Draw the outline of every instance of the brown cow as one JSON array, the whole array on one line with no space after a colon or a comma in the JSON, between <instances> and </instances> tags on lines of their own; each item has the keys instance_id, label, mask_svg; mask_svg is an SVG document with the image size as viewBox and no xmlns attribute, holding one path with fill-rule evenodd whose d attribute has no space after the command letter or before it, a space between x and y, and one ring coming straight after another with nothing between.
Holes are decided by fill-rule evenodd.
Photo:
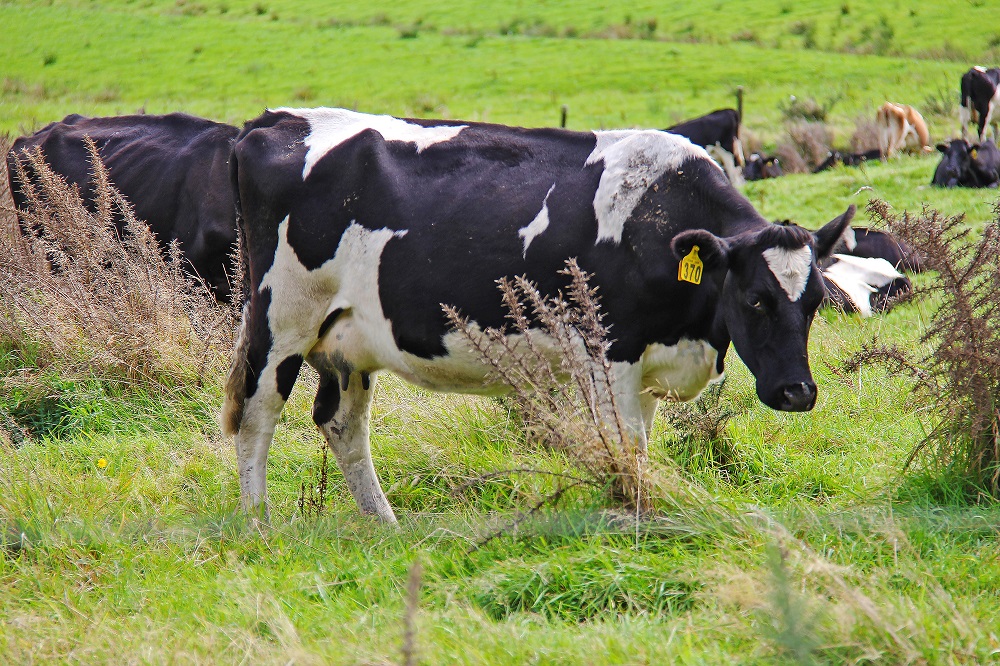
<instances>
[{"instance_id":1,"label":"brown cow","mask_svg":"<svg viewBox=\"0 0 1000 666\"><path fill-rule=\"evenodd\" d=\"M923 152L932 152L929 134L926 123L920 114L911 106L886 102L878 110L876 116L876 122L879 132L880 150L883 158L887 158L905 147L909 138L915 139Z\"/></svg>"}]
</instances>

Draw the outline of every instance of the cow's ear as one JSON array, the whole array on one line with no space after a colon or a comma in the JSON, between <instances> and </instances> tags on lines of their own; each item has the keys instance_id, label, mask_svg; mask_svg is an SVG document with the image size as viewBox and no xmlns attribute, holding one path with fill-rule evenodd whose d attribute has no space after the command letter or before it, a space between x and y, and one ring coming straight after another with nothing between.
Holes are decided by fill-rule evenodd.
<instances>
[{"instance_id":1,"label":"cow's ear","mask_svg":"<svg viewBox=\"0 0 1000 666\"><path fill-rule=\"evenodd\" d=\"M852 203L843 214L835 218L813 234L817 261L827 258L832 254L834 250L854 216L856 211L856 206Z\"/></svg>"},{"instance_id":2,"label":"cow's ear","mask_svg":"<svg viewBox=\"0 0 1000 666\"><path fill-rule=\"evenodd\" d=\"M727 241L703 229L696 229L681 232L671 241L671 248L676 258L680 260L688 256L696 245L698 249L698 255L707 271L728 266L729 256L729 245Z\"/></svg>"},{"instance_id":3,"label":"cow's ear","mask_svg":"<svg viewBox=\"0 0 1000 666\"><path fill-rule=\"evenodd\" d=\"M940 143L936 145L936 148L939 152L943 153L947 153L949 146L945 144L941 143Z\"/></svg>"}]
</instances>

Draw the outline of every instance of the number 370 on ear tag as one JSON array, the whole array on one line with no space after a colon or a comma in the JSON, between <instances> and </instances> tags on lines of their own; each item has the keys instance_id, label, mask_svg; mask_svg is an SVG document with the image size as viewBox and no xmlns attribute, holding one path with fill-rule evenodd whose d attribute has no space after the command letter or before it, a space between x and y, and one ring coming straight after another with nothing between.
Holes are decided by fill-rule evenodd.
<instances>
[{"instance_id":1,"label":"number 370 on ear tag","mask_svg":"<svg viewBox=\"0 0 1000 666\"><path fill-rule=\"evenodd\" d=\"M688 282L697 285L701 282L703 271L703 263L698 254L700 246L694 245L689 253L681 260L678 270L678 280Z\"/></svg>"}]
</instances>

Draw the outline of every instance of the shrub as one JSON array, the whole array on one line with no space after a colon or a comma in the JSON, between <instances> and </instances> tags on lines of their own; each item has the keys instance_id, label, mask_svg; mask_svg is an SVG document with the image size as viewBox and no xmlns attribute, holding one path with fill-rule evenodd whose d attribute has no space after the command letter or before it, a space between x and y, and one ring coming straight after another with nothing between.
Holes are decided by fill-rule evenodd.
<instances>
[{"instance_id":1,"label":"shrub","mask_svg":"<svg viewBox=\"0 0 1000 666\"><path fill-rule=\"evenodd\" d=\"M649 509L649 488L643 474L647 454L624 424L612 387L612 365L606 354L610 346L595 289L589 288L587 276L571 258L562 273L571 278L567 301L562 294L546 297L526 277L504 278L498 282L511 326L481 330L449 305L444 308L451 324L462 335L491 371L493 379L509 386L529 436L567 454L582 473L581 483L609 488L613 497L637 512ZM555 365L533 328L533 322L540 323L547 338L555 344L560 359Z\"/></svg>"},{"instance_id":2,"label":"shrub","mask_svg":"<svg viewBox=\"0 0 1000 666\"><path fill-rule=\"evenodd\" d=\"M908 465L924 452L931 454L930 460L961 471L975 486L995 497L1000 496L1000 203L994 207L994 218L977 238L964 223L964 216L945 217L937 211L925 208L919 215L891 213L886 202L873 200L868 207L871 218L923 255L924 266L938 273L938 280L917 289L921 293L934 296L940 304L930 319L921 339L930 349L916 365L922 371L913 373L917 388L929 400L933 422L931 430L911 454Z\"/></svg>"},{"instance_id":3,"label":"shrub","mask_svg":"<svg viewBox=\"0 0 1000 666\"><path fill-rule=\"evenodd\" d=\"M162 389L187 384L200 384L208 371L222 368L230 348L235 319L233 310L216 305L205 285L187 274L177 243L173 243L164 257L152 232L134 214L131 206L112 184L92 142L87 141L93 165L94 211L88 209L75 186L71 186L48 166L39 150L23 154L17 161L17 178L23 183L28 205L19 215L28 234L20 234L11 207L4 205L6 220L0 239L0 271L6 278L0 282L0 338L9 350L41 367L52 366L65 377L93 377Z\"/></svg>"},{"instance_id":4,"label":"shrub","mask_svg":"<svg viewBox=\"0 0 1000 666\"><path fill-rule=\"evenodd\" d=\"M806 167L803 171L812 170L826 159L829 154L833 140L832 132L824 123L797 121L786 124L786 130L790 143L782 142L779 146L778 155L785 160L782 165L786 172L796 172L799 166L791 153L795 152Z\"/></svg>"},{"instance_id":5,"label":"shrub","mask_svg":"<svg viewBox=\"0 0 1000 666\"><path fill-rule=\"evenodd\" d=\"M855 129L850 140L851 150L854 152L865 152L871 150L880 149L879 128L875 121L868 117L860 116L855 121Z\"/></svg>"},{"instance_id":6,"label":"shrub","mask_svg":"<svg viewBox=\"0 0 1000 666\"><path fill-rule=\"evenodd\" d=\"M813 98L800 99L792 94L787 103L779 103L779 108L786 121L800 121L825 122L829 114L840 99L840 96L833 96L823 103L818 102Z\"/></svg>"}]
</instances>

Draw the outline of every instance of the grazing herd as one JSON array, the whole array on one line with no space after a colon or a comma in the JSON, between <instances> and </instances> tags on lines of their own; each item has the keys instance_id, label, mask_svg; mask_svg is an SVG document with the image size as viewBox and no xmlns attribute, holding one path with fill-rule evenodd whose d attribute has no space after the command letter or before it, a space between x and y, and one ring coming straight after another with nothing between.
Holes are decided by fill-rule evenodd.
<instances>
[{"instance_id":1,"label":"grazing herd","mask_svg":"<svg viewBox=\"0 0 1000 666\"><path fill-rule=\"evenodd\" d=\"M376 374L386 369L429 389L484 394L502 393L467 340L451 329L441 304L454 306L478 326L500 327L506 322L495 282L505 276L524 275L548 295L566 289L568 278L560 269L573 256L599 291L606 324L612 329L610 390L617 416L642 450L659 399L690 400L721 376L730 343L755 377L757 397L772 409L803 412L814 407L817 391L810 373L806 341L814 314L823 302L866 316L886 309L911 287L903 272L923 269L919 257L884 233L850 228L854 206L815 232L763 219L711 157L727 154L748 180L782 175L777 159L753 155L744 165L737 112L724 109L668 129L576 132L559 129L528 129L481 123L395 118L345 110L279 108L237 128L181 114L103 118L68 117L16 142L7 157L12 193L22 209L35 174L26 166L27 183L16 179L20 151L36 149L93 205L84 136L92 138L114 182L164 244L176 239L191 267L222 301L230 298L229 268L237 234L244 277L242 322L225 388L223 427L235 437L242 503L247 509L266 511L266 460L277 420L305 362L321 375L312 411L362 512L395 521L372 462L368 422ZM997 184L1000 150L983 136L996 103L996 71L977 68L962 89L979 123L979 144L959 140L937 147L944 155L934 177L936 185L982 187ZM921 150L931 150L925 124L913 108L886 103L879 111L887 128L879 155L832 155L828 165L885 157L914 136ZM509 341L546 350L557 364L557 345L534 326L526 338ZM995 81L984 107L982 80Z\"/></svg>"}]
</instances>

